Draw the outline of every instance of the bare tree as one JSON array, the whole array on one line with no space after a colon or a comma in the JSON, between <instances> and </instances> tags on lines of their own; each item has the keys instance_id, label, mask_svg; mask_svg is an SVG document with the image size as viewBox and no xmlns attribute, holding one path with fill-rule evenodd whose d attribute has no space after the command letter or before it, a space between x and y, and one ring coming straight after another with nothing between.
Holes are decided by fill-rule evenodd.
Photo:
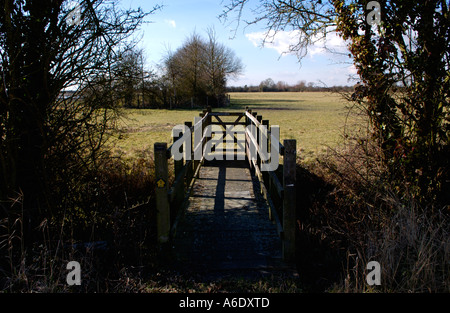
<instances>
[{"instance_id":1,"label":"bare tree","mask_svg":"<svg viewBox=\"0 0 450 313\"><path fill-rule=\"evenodd\" d=\"M177 83L179 78L181 74L181 65L178 58L172 50L169 47L161 63L161 69L163 73L161 81L162 81L163 102L166 104L167 103L166 94L166 90L169 95L170 109L172 102L176 102L177 96Z\"/></svg>"},{"instance_id":2,"label":"bare tree","mask_svg":"<svg viewBox=\"0 0 450 313\"><path fill-rule=\"evenodd\" d=\"M0 92L0 176L2 180L0 190L0 199L4 200L20 191L23 196L23 208L31 230L39 221L39 216L51 216L64 198L76 189L76 183L88 167L97 161L100 149L105 141L107 131L111 126L110 122L115 113L115 96L112 69L118 60L119 52L127 51L133 46L132 35L148 14L139 9L122 9L117 1L95 0L82 0L75 6L69 6L73 1L40 1L36 0L18 1L0 0L0 55L1 59Z\"/></svg>"},{"instance_id":3,"label":"bare tree","mask_svg":"<svg viewBox=\"0 0 450 313\"><path fill-rule=\"evenodd\" d=\"M236 24L236 31L241 24L250 25L261 23L265 23L266 27L266 31L263 43L271 43L278 32L285 31L296 31L299 39L289 47L289 52L296 53L299 58L303 58L307 54L308 48L312 44L325 38L327 34L333 31L332 27L336 26L336 20L337 14L330 2L335 2L331 0L313 0L309 1L297 0L276 0L272 1L264 0L254 1L258 3L253 9L253 15L247 14L245 16L252 16L250 20L243 19L243 13L246 8L251 5L249 0L230 0L225 2L224 10L220 17L224 21L229 21Z\"/></svg>"},{"instance_id":4,"label":"bare tree","mask_svg":"<svg viewBox=\"0 0 450 313\"><path fill-rule=\"evenodd\" d=\"M224 94L226 89L226 83L228 78L233 78L239 76L242 72L244 68L240 59L235 56L234 51L220 43L219 43L214 29L212 28L207 29L208 39L206 43L206 54L204 59L205 65L205 70L207 82L208 94L213 96L217 102L217 106L220 106L220 96Z\"/></svg>"},{"instance_id":5,"label":"bare tree","mask_svg":"<svg viewBox=\"0 0 450 313\"><path fill-rule=\"evenodd\" d=\"M203 92L204 88L202 85L203 83L201 75L203 74L204 68L204 64L205 46L203 41L201 37L197 33L193 33L187 40L179 51L180 57L182 60L182 70L183 74L182 79L186 80L186 86L191 86L186 91L190 97L197 101Z\"/></svg>"},{"instance_id":6,"label":"bare tree","mask_svg":"<svg viewBox=\"0 0 450 313\"><path fill-rule=\"evenodd\" d=\"M259 86L261 92L262 91L272 91L274 90L276 85L272 78L267 78L261 82Z\"/></svg>"},{"instance_id":7,"label":"bare tree","mask_svg":"<svg viewBox=\"0 0 450 313\"><path fill-rule=\"evenodd\" d=\"M203 39L202 37L195 33L188 38L183 45L174 52L169 52L164 59L164 75L171 89L171 93L176 102L180 102L191 103L191 98L197 103L203 103L206 97L213 97L218 105L225 92L227 79L235 77L241 74L243 69L242 62L237 58L232 50L219 43L213 29L208 29L208 40Z\"/></svg>"},{"instance_id":8,"label":"bare tree","mask_svg":"<svg viewBox=\"0 0 450 313\"><path fill-rule=\"evenodd\" d=\"M119 54L119 59L113 70L114 87L122 94L124 106L129 108L136 106L136 102L141 102L137 97L139 87L143 87L143 78L145 74L143 60L143 49L130 49Z\"/></svg>"}]
</instances>

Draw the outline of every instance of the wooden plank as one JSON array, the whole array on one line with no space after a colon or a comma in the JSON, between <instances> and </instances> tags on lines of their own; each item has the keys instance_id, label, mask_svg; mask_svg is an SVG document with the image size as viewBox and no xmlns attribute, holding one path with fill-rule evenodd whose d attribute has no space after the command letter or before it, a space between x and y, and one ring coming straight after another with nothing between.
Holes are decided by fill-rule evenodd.
<instances>
[{"instance_id":1,"label":"wooden plank","mask_svg":"<svg viewBox=\"0 0 450 313\"><path fill-rule=\"evenodd\" d=\"M193 169L193 160L194 156L193 147L193 133L191 130L190 141L190 147L187 148L189 148L191 152L189 156L187 154L187 150L186 153L185 159L186 161L186 166L188 166L188 169L186 175L186 185L189 186L189 185L192 180L194 170ZM191 129L193 123L188 121L189 122L185 122L185 126Z\"/></svg>"},{"instance_id":2,"label":"wooden plank","mask_svg":"<svg viewBox=\"0 0 450 313\"><path fill-rule=\"evenodd\" d=\"M227 125L234 125L232 126L240 125L245 125L243 126L247 125L243 122L229 122L225 121L227 122L211 122L211 125L218 125L222 126Z\"/></svg>"},{"instance_id":3,"label":"wooden plank","mask_svg":"<svg viewBox=\"0 0 450 313\"><path fill-rule=\"evenodd\" d=\"M252 164L250 154L250 145L248 136L246 132L245 133L245 152L247 159L248 160L250 169L252 168ZM245 119L246 129L248 129L248 127L250 124L250 120L246 113L251 114L251 108L250 110L247 106L246 108L245 115Z\"/></svg>"},{"instance_id":4,"label":"wooden plank","mask_svg":"<svg viewBox=\"0 0 450 313\"><path fill-rule=\"evenodd\" d=\"M257 157L259 158L262 153L261 150L261 148L258 142L257 138L256 138L253 136L248 128L246 128L246 140L251 140L251 141L254 145L256 147Z\"/></svg>"},{"instance_id":5,"label":"wooden plank","mask_svg":"<svg viewBox=\"0 0 450 313\"><path fill-rule=\"evenodd\" d=\"M270 171L268 172L271 180L277 192L277 193L281 200L283 196L283 187L275 173L276 172Z\"/></svg>"},{"instance_id":6,"label":"wooden plank","mask_svg":"<svg viewBox=\"0 0 450 313\"><path fill-rule=\"evenodd\" d=\"M284 231L278 215L276 207L273 202L270 195L265 186L266 185L263 185L262 189L265 197L269 205L270 213L270 219L273 220L276 226L278 235L282 240L284 236Z\"/></svg>"},{"instance_id":7,"label":"wooden plank","mask_svg":"<svg viewBox=\"0 0 450 313\"><path fill-rule=\"evenodd\" d=\"M219 123L221 125L225 124L224 123L220 118L219 116L215 115L213 115ZM214 125L217 123L215 122L211 122L212 125Z\"/></svg>"},{"instance_id":8,"label":"wooden plank","mask_svg":"<svg viewBox=\"0 0 450 313\"><path fill-rule=\"evenodd\" d=\"M226 134L226 130L212 130L212 134L213 133L217 135L222 134ZM245 134L245 128L243 128L242 131L231 131L231 134L240 135L238 134L242 135Z\"/></svg>"},{"instance_id":9,"label":"wooden plank","mask_svg":"<svg viewBox=\"0 0 450 313\"><path fill-rule=\"evenodd\" d=\"M203 125L201 122L204 120L199 118L201 117L195 117L194 119L194 123L196 127L193 133L194 140L193 141L193 151L194 155L193 156L193 170L195 174L196 170L196 169L202 156L203 136Z\"/></svg>"},{"instance_id":10,"label":"wooden plank","mask_svg":"<svg viewBox=\"0 0 450 313\"><path fill-rule=\"evenodd\" d=\"M252 151L255 151L256 148L256 154L260 153L259 152L259 147L255 139L248 128L246 128L246 141L248 142L247 151L248 160L249 160L251 166L253 166L253 163L251 162L255 157L255 155L252 155ZM252 146L249 145L252 144Z\"/></svg>"},{"instance_id":11,"label":"wooden plank","mask_svg":"<svg viewBox=\"0 0 450 313\"><path fill-rule=\"evenodd\" d=\"M212 116L244 116L245 114L246 113L229 112L213 112L209 114Z\"/></svg>"},{"instance_id":12,"label":"wooden plank","mask_svg":"<svg viewBox=\"0 0 450 313\"><path fill-rule=\"evenodd\" d=\"M257 163L260 168L261 165L261 161L262 159L261 154L262 156L261 144L260 139L261 141L261 135L262 129L259 127L262 126L262 117L261 115L257 115L257 121L261 124L257 127L256 138L256 139L258 143ZM256 112L255 113L256 115Z\"/></svg>"},{"instance_id":13,"label":"wooden plank","mask_svg":"<svg viewBox=\"0 0 450 313\"><path fill-rule=\"evenodd\" d=\"M259 154L259 146L256 139L251 133L252 132L248 129L246 129L246 137L247 135L249 140L250 139L253 144L256 148L256 150Z\"/></svg>"},{"instance_id":14,"label":"wooden plank","mask_svg":"<svg viewBox=\"0 0 450 313\"><path fill-rule=\"evenodd\" d=\"M240 121L244 115L240 115L234 122L233 125L246 125L246 123L244 122L240 122Z\"/></svg>"}]
</instances>

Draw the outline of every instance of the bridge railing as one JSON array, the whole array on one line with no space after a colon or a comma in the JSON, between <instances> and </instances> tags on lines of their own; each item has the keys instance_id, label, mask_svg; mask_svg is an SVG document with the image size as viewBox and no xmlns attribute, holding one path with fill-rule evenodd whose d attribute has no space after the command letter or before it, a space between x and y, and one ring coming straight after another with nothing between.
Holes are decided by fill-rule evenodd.
<instances>
[{"instance_id":1,"label":"bridge railing","mask_svg":"<svg viewBox=\"0 0 450 313\"><path fill-rule=\"evenodd\" d=\"M178 142L187 133L174 135L172 145L168 148L166 143L155 143L154 149L156 190L157 224L158 241L163 244L170 239L171 233L176 227L177 217L191 194L194 183L208 150L213 153L216 149L215 142L220 142L227 134L227 126L235 126L240 125L246 128L243 132L233 131L234 141L233 153L243 152L251 168L259 180L262 194L269 204L269 218L276 224L279 235L283 243L283 258L289 262L295 259L296 217L295 213L296 203L295 183L296 159L296 140L284 140L282 145L278 140L272 140L272 134L278 126L269 126L269 120L263 120L261 115L247 108L244 113L213 112L208 108L191 122L185 122L185 129L189 129L188 136L192 137L187 142L192 146L186 147ZM174 182L169 186L168 181L168 160L172 157L175 147L184 156L174 161ZM222 136L214 140L206 150L206 146L212 139L211 133L205 132L206 126L217 125L222 127ZM283 158L283 162L277 165L274 170L263 171L262 167L268 168L268 164L274 161L266 156L274 157L274 151ZM241 133L246 137L244 147L240 146L241 143L237 136ZM225 121L221 119L225 116L237 118L233 121ZM213 132L216 135L220 133L217 129ZM222 151L231 151L228 147ZM201 138L193 138L193 136L201 136ZM186 155L190 151L190 158Z\"/></svg>"},{"instance_id":2,"label":"bridge railing","mask_svg":"<svg viewBox=\"0 0 450 313\"><path fill-rule=\"evenodd\" d=\"M260 190L269 205L269 218L276 224L278 233L283 242L283 259L287 261L291 261L295 259L296 224L296 193L295 189L296 171L296 140L290 139L284 140L282 145L272 134L278 126L269 126L269 120L263 120L261 115L247 108L245 113L247 126L252 125L256 132L252 133L251 128L246 126L246 154L250 167L258 178L260 183ZM274 160L267 159L267 154L274 158L274 150L283 158L283 162L277 166L275 170L262 171L262 164L267 168L271 168L266 165ZM251 150L257 151L257 157L252 156ZM267 139L266 143L260 142ZM269 151L264 151L266 146Z\"/></svg>"},{"instance_id":3,"label":"bridge railing","mask_svg":"<svg viewBox=\"0 0 450 313\"><path fill-rule=\"evenodd\" d=\"M154 143L154 150L155 174L156 189L155 193L157 214L157 236L159 244L169 241L171 234L176 227L177 217L191 194L195 179L198 175L200 168L204 161L204 157L203 152L201 159L194 158L194 153L199 150L203 151L208 138L204 134L204 130L210 122L210 108L200 113L200 117L194 119L194 123L185 121L184 125L191 131L186 134L173 134L172 139L172 144L169 148L166 143ZM183 157L179 159L174 159L173 163L174 167L174 180L170 186L167 178L169 177L168 162L174 155L173 151L176 146ZM194 148L194 129L199 126L202 136L198 145ZM187 150L185 145L180 143L184 135L192 137L187 141L183 140L183 143L188 142L191 146ZM190 151L190 158L186 155Z\"/></svg>"}]
</instances>

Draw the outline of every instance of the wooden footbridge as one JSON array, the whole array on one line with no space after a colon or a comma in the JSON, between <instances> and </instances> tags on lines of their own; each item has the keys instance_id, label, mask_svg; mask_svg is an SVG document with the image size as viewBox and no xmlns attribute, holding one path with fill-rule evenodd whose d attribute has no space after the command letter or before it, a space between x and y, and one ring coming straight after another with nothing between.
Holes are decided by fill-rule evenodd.
<instances>
[{"instance_id":1,"label":"wooden footbridge","mask_svg":"<svg viewBox=\"0 0 450 313\"><path fill-rule=\"evenodd\" d=\"M248 108L243 112L213 112L208 108L191 122L185 122L182 132L173 131L173 142L170 147L165 143L156 143L154 149L156 182L157 226L158 239L161 244L169 243L180 263L191 269L208 270L235 269L240 270L278 268L295 261L296 218L295 213L296 204L295 181L296 157L296 140L284 140L282 145L273 135L279 133L278 126L269 126L269 122ZM173 158L174 174L173 182L169 184L168 166Z\"/></svg>"}]
</instances>

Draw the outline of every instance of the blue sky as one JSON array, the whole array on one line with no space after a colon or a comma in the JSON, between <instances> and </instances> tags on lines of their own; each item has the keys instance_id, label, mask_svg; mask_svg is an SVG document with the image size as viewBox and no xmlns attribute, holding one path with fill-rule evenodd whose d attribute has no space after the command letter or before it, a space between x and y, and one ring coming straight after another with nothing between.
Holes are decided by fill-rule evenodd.
<instances>
[{"instance_id":1,"label":"blue sky","mask_svg":"<svg viewBox=\"0 0 450 313\"><path fill-rule=\"evenodd\" d=\"M275 82L284 81L290 84L294 84L302 80L320 85L325 84L329 86L338 85L353 85L356 81L349 81L349 75L356 73L350 63L350 59L327 52L319 46L311 47L310 52L300 63L295 55L283 54L289 45L295 38L295 33L278 33L273 43L261 47L264 29L263 25L258 25L246 28L240 27L235 34L236 24L224 23L217 18L223 11L222 0L162 0L158 1L138 0L126 0L122 4L135 8L140 7L145 10L151 10L155 4L163 4L163 8L147 18L151 23L144 24L141 30L143 38L139 44L144 49L147 62L151 67L155 68L165 54L168 48L175 50L182 45L186 38L195 32L202 36L207 37L206 31L208 27L214 27L220 42L232 49L241 60L245 67L243 75L236 80L230 80L227 85L232 86L257 85L266 78L272 78ZM332 36L326 44L342 52L346 51L345 45L340 38Z\"/></svg>"}]
</instances>

